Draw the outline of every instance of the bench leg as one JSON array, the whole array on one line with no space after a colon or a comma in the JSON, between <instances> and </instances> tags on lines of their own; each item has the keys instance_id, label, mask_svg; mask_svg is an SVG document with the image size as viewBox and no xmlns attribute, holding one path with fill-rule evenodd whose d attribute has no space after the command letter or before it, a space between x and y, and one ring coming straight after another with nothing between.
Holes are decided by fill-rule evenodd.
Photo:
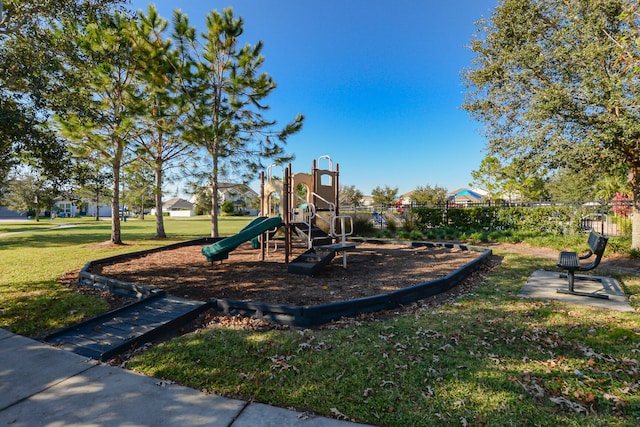
<instances>
[{"instance_id":1,"label":"bench leg","mask_svg":"<svg viewBox=\"0 0 640 427\"><path fill-rule=\"evenodd\" d=\"M570 271L568 271L568 286L569 292L573 293L574 291L575 276L575 272L572 270Z\"/></svg>"},{"instance_id":2,"label":"bench leg","mask_svg":"<svg viewBox=\"0 0 640 427\"><path fill-rule=\"evenodd\" d=\"M593 281L602 282L602 278L600 277L584 275L574 275L574 279L584 280L588 280ZM560 273L559 276L561 278L568 278L568 275L565 273Z\"/></svg>"},{"instance_id":3,"label":"bench leg","mask_svg":"<svg viewBox=\"0 0 640 427\"><path fill-rule=\"evenodd\" d=\"M575 277L575 272L571 270L566 275L562 273L561 277L568 277L568 289L557 289L557 293L571 294L572 295L583 296L601 299L609 299L608 295L592 293L583 292L579 292L574 290ZM594 278L587 276L578 276L579 280L585 278L588 280L602 281L598 278Z\"/></svg>"}]
</instances>

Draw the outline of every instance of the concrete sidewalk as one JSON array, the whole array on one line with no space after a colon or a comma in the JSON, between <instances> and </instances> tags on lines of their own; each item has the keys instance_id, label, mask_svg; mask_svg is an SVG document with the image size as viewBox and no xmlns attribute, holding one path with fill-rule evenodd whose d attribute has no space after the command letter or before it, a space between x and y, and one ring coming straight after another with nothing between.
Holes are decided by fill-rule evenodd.
<instances>
[{"instance_id":1,"label":"concrete sidewalk","mask_svg":"<svg viewBox=\"0 0 640 427\"><path fill-rule=\"evenodd\" d=\"M571 295L564 293L558 293L556 289L568 289L568 279L565 277L561 277L559 272L540 270L535 270L519 292L519 296L527 298L533 298L557 300L567 303L619 311L630 312L635 312L621 286L616 279L610 277L592 276L598 281L590 280L581 280L579 275L576 275L574 290L586 293L607 295L608 299L593 298L585 296Z\"/></svg>"},{"instance_id":2,"label":"concrete sidewalk","mask_svg":"<svg viewBox=\"0 0 640 427\"><path fill-rule=\"evenodd\" d=\"M208 426L251 427L255 426L350 427L361 425L323 417L315 417L293 411L262 404L224 398L174 384L168 384L158 379L107 365L0 329L0 425L23 426L45 426L49 425L80 426Z\"/></svg>"}]
</instances>

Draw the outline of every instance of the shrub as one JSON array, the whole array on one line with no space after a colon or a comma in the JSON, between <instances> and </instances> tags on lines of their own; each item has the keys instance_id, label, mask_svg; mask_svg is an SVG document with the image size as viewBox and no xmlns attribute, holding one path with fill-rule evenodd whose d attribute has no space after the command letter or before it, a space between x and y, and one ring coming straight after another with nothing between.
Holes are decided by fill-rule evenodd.
<instances>
[{"instance_id":1,"label":"shrub","mask_svg":"<svg viewBox=\"0 0 640 427\"><path fill-rule=\"evenodd\" d=\"M612 220L616 225L618 229L621 233L622 234L626 236L631 236L632 230L632 221L630 218L626 218L618 216L613 216Z\"/></svg>"},{"instance_id":2,"label":"shrub","mask_svg":"<svg viewBox=\"0 0 640 427\"><path fill-rule=\"evenodd\" d=\"M414 216L416 224L419 224L420 228L426 229L427 228L439 228L444 226L444 216L445 208L417 208L411 210Z\"/></svg>"},{"instance_id":3,"label":"shrub","mask_svg":"<svg viewBox=\"0 0 640 427\"><path fill-rule=\"evenodd\" d=\"M447 210L447 220L449 226L460 229L473 230L486 230L494 228L494 220L497 208L493 207L472 207L470 208L455 208Z\"/></svg>"},{"instance_id":4,"label":"shrub","mask_svg":"<svg viewBox=\"0 0 640 427\"><path fill-rule=\"evenodd\" d=\"M402 225L405 230L409 233L420 228L417 217L413 211L407 208L404 213L402 220Z\"/></svg>"},{"instance_id":5,"label":"shrub","mask_svg":"<svg viewBox=\"0 0 640 427\"><path fill-rule=\"evenodd\" d=\"M392 219L387 218L386 227L386 229L392 233L395 233L398 227L397 226L396 222Z\"/></svg>"},{"instance_id":6,"label":"shrub","mask_svg":"<svg viewBox=\"0 0 640 427\"><path fill-rule=\"evenodd\" d=\"M417 241L419 241L424 239L423 234L418 230L412 230L409 234L409 236L410 240Z\"/></svg>"},{"instance_id":7,"label":"shrub","mask_svg":"<svg viewBox=\"0 0 640 427\"><path fill-rule=\"evenodd\" d=\"M469 236L464 239L465 240L471 243L484 242L488 242L488 237L487 233L483 232L477 231L467 235Z\"/></svg>"},{"instance_id":8,"label":"shrub","mask_svg":"<svg viewBox=\"0 0 640 427\"><path fill-rule=\"evenodd\" d=\"M355 235L365 236L366 235L370 235L374 233L375 229L373 222L371 220L370 216L362 216L358 215L353 218L353 230Z\"/></svg>"},{"instance_id":9,"label":"shrub","mask_svg":"<svg viewBox=\"0 0 640 427\"><path fill-rule=\"evenodd\" d=\"M631 202L628 196L617 191L613 199L613 210L616 215L624 218L628 218L632 212Z\"/></svg>"},{"instance_id":10,"label":"shrub","mask_svg":"<svg viewBox=\"0 0 640 427\"><path fill-rule=\"evenodd\" d=\"M226 215L233 215L235 208L233 202L229 201L226 201L222 204L221 209L222 213Z\"/></svg>"},{"instance_id":11,"label":"shrub","mask_svg":"<svg viewBox=\"0 0 640 427\"><path fill-rule=\"evenodd\" d=\"M631 246L631 237L612 237L608 239L607 248L607 252L612 253L623 253L630 250L629 249Z\"/></svg>"},{"instance_id":12,"label":"shrub","mask_svg":"<svg viewBox=\"0 0 640 427\"><path fill-rule=\"evenodd\" d=\"M410 234L408 231L404 230L399 230L396 235L399 239L407 240L410 239Z\"/></svg>"}]
</instances>

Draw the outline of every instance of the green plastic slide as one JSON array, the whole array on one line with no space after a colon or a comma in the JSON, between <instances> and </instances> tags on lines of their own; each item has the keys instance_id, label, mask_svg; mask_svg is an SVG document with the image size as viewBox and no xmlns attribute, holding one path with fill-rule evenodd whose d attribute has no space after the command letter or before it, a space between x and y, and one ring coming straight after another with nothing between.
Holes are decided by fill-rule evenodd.
<instances>
[{"instance_id":1,"label":"green plastic slide","mask_svg":"<svg viewBox=\"0 0 640 427\"><path fill-rule=\"evenodd\" d=\"M202 247L202 254L211 262L228 258L228 254L238 246L243 243L272 229L279 227L283 225L282 221L280 217L264 217L258 217L253 220L237 234L221 240L211 245Z\"/></svg>"}]
</instances>

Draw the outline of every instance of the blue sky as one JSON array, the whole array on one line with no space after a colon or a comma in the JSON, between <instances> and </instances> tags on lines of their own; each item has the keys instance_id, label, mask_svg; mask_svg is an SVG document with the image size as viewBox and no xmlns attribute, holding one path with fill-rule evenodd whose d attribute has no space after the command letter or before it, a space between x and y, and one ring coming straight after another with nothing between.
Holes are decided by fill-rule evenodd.
<instances>
[{"instance_id":1,"label":"blue sky","mask_svg":"<svg viewBox=\"0 0 640 427\"><path fill-rule=\"evenodd\" d=\"M174 9L179 8L189 16L192 25L204 30L204 16L211 10L232 7L235 15L244 18L243 43L255 44L259 40L263 41L265 62L262 70L270 74L279 86L267 100L272 109L266 116L284 124L300 113L306 116L303 130L289 139L286 150L297 157L291 166L294 172L310 172L313 160L328 154L340 167L340 184L353 185L367 195L377 186L398 187L400 195L425 185L446 187L449 191L468 186L471 181L470 171L478 168L484 155L485 141L480 132L481 124L473 121L461 107L465 89L460 76L463 69L469 66L472 55L468 45L476 29L474 23L482 17L489 17L498 0L458 0L447 2L420 0L330 0L316 1L294 0L234 0L218 1L132 0L132 9L146 9L148 4L155 4L161 15L170 20Z\"/></svg>"}]
</instances>

